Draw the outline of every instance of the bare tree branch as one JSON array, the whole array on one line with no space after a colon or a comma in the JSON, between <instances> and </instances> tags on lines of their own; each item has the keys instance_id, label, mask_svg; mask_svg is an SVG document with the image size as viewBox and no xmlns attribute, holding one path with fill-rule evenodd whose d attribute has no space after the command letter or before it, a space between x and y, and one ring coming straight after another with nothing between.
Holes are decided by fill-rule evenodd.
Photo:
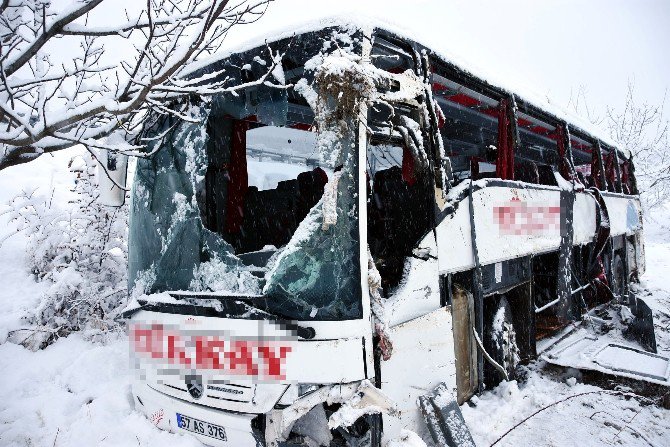
<instances>
[{"instance_id":1,"label":"bare tree branch","mask_svg":"<svg viewBox=\"0 0 670 447\"><path fill-rule=\"evenodd\" d=\"M652 208L665 202L670 195L670 122L665 113L665 94L657 104L640 103L636 98L634 80L629 80L624 105L620 110L608 106L603 117L599 117L589 108L584 88L580 88L576 95L571 95L569 107L595 124L604 125L609 131L610 136L620 147L628 149L632 154L638 188L644 205L648 208Z\"/></svg>"},{"instance_id":2,"label":"bare tree branch","mask_svg":"<svg viewBox=\"0 0 670 447\"><path fill-rule=\"evenodd\" d=\"M232 82L233 77L221 72L203 76L198 80L184 80L182 76L187 66L219 48L230 29L235 26L255 21L264 14L271 0L166 0L158 1L150 0L133 15L127 11L122 22L94 26L96 7L106 0L80 0L62 10L43 0L19 0L15 2L3 1L0 5L0 170L10 166L31 161L43 154L60 150L80 143L90 147L106 147L104 139L114 131L130 132L138 127L138 118L152 111L179 116L181 112L170 107L165 103L193 94L210 95L238 90ZM132 49L114 65L109 63L107 45L120 42L116 36L122 36ZM271 84L268 77L278 62L271 52L273 64L264 77L239 88L263 84L282 89L287 86ZM72 43L65 61L50 51L52 44L59 45L66 41ZM142 153L130 146L129 152Z\"/></svg>"}]
</instances>

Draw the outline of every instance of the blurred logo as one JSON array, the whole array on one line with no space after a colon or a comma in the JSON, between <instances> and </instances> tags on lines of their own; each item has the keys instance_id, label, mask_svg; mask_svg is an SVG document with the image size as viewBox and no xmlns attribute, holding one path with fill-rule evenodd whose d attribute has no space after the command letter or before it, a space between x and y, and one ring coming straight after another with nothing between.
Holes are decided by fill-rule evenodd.
<instances>
[{"instance_id":1,"label":"blurred logo","mask_svg":"<svg viewBox=\"0 0 670 447\"><path fill-rule=\"evenodd\" d=\"M130 329L130 342L132 352L143 360L164 365L173 365L183 369L213 370L226 375L249 376L266 380L285 380L286 361L293 349L291 340L272 337L247 339L209 335L191 335L161 324L133 324Z\"/></svg>"},{"instance_id":2,"label":"blurred logo","mask_svg":"<svg viewBox=\"0 0 670 447\"><path fill-rule=\"evenodd\" d=\"M518 199L513 199L505 203L493 207L493 217L502 235L556 235L560 233L560 206L549 206L542 204L533 204L522 201Z\"/></svg>"},{"instance_id":3,"label":"blurred logo","mask_svg":"<svg viewBox=\"0 0 670 447\"><path fill-rule=\"evenodd\" d=\"M164 411L165 410L162 409L155 411L148 417L153 424L157 426L162 420L164 416Z\"/></svg>"}]
</instances>

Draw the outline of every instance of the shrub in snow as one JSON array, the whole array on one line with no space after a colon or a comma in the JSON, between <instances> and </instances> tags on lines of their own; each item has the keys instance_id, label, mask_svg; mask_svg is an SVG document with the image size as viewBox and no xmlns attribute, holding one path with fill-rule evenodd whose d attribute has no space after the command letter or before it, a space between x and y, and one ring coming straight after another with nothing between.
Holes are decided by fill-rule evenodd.
<instances>
[{"instance_id":1,"label":"shrub in snow","mask_svg":"<svg viewBox=\"0 0 670 447\"><path fill-rule=\"evenodd\" d=\"M109 208L99 204L95 162L90 155L73 157L68 166L73 179L72 198L65 206L53 202L53 193L49 196L43 196L34 192L21 194L12 199L6 212L19 231L28 237L27 252L28 267L38 281L45 281L50 284L41 297L39 305L25 317L29 333L17 340L31 349L43 348L59 337L65 336L74 331L86 330L92 333L118 328L113 319L127 301L127 247L126 242L128 205L118 208Z\"/></svg>"}]
</instances>

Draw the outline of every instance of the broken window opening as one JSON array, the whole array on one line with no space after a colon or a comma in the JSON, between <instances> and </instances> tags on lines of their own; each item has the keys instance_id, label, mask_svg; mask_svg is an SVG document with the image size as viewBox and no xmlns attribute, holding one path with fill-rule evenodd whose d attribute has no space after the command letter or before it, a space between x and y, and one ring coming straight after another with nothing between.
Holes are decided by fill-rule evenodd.
<instances>
[{"instance_id":1,"label":"broken window opening","mask_svg":"<svg viewBox=\"0 0 670 447\"><path fill-rule=\"evenodd\" d=\"M281 109L287 110L286 100L281 97L272 103L259 103L268 113L264 116L233 112L245 111L232 100L216 97L211 107L201 107L197 123L169 120L152 130L152 136L174 127L164 138L152 140L152 156L139 161L133 193L130 242L134 247L129 274L133 287L139 286L139 294L172 291L207 292L209 297L249 296L254 307L287 318L301 320L337 320L362 318L360 283L358 211L357 206L358 183L357 146L352 135L340 136L344 148L343 165L333 169L321 165L316 135L311 124L314 118L304 106L291 104L281 120ZM263 125L279 121L286 126ZM326 185L330 185L331 196L326 197ZM325 226L326 218L334 221Z\"/></svg>"},{"instance_id":2,"label":"broken window opening","mask_svg":"<svg viewBox=\"0 0 670 447\"><path fill-rule=\"evenodd\" d=\"M558 126L536 117L529 111L519 111L517 120L520 139L520 146L517 151L517 157L518 163L529 167L533 174L533 183L553 186L557 186L557 181L554 173L563 170L563 175L566 179L570 169L565 167L566 163L562 161L561 148L562 129ZM565 152L568 148L563 148Z\"/></svg>"},{"instance_id":3,"label":"broken window opening","mask_svg":"<svg viewBox=\"0 0 670 447\"><path fill-rule=\"evenodd\" d=\"M621 192L618 184L616 164L616 155L613 150L603 148L603 159L604 161L607 186L606 190L610 192Z\"/></svg>"},{"instance_id":4,"label":"broken window opening","mask_svg":"<svg viewBox=\"0 0 670 447\"><path fill-rule=\"evenodd\" d=\"M263 260L267 261L274 252L287 244L300 224L323 195L324 188L333 171L319 165L315 133L309 131L309 125L297 123L290 127L265 126L257 122L252 117L245 120L239 120L228 117L212 116L208 122L208 164L205 180L204 196L200 201L202 218L206 228L222 236L225 241L232 245L237 256L255 266L262 268Z\"/></svg>"},{"instance_id":5,"label":"broken window opening","mask_svg":"<svg viewBox=\"0 0 670 447\"><path fill-rule=\"evenodd\" d=\"M367 159L367 173L368 243L377 268L382 280L382 288L386 297L400 283L404 273L405 261L419 242L431 228L434 205L430 178L431 172L427 166L422 167L411 150L399 142L372 140L368 146Z\"/></svg>"},{"instance_id":6,"label":"broken window opening","mask_svg":"<svg viewBox=\"0 0 670 447\"><path fill-rule=\"evenodd\" d=\"M373 64L376 68L392 73L402 73L408 70L413 70L415 65L414 58L410 52L404 49L399 45L391 41L393 40L376 34L370 57Z\"/></svg>"},{"instance_id":7,"label":"broken window opening","mask_svg":"<svg viewBox=\"0 0 670 447\"><path fill-rule=\"evenodd\" d=\"M632 163L628 160L623 160L620 165L621 178L622 188L624 194L637 194L637 188L632 167L631 169Z\"/></svg>"},{"instance_id":8,"label":"broken window opening","mask_svg":"<svg viewBox=\"0 0 670 447\"><path fill-rule=\"evenodd\" d=\"M509 170L514 163L513 156L509 159L510 151L505 151L504 163L499 163L499 147L507 147L509 132L499 132L501 122L508 125L507 115L508 110L501 106L501 102L488 96L434 73L432 79L433 95L441 109L444 120L440 129L446 155L450 158L453 175L456 183L466 179L471 179L511 177ZM501 145L500 138L505 140Z\"/></svg>"},{"instance_id":9,"label":"broken window opening","mask_svg":"<svg viewBox=\"0 0 670 447\"><path fill-rule=\"evenodd\" d=\"M584 138L571 134L570 141L577 179L582 184L586 187L597 187L600 183L599 160L597 152L597 147L591 142Z\"/></svg>"}]
</instances>

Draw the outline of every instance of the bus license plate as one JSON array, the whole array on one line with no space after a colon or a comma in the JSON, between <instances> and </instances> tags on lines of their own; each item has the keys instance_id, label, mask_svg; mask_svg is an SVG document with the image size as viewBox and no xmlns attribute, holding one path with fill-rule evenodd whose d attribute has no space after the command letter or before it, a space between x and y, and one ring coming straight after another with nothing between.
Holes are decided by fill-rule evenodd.
<instances>
[{"instance_id":1,"label":"bus license plate","mask_svg":"<svg viewBox=\"0 0 670 447\"><path fill-rule=\"evenodd\" d=\"M207 436L216 439L223 441L227 441L226 434L224 428L217 425L202 421L179 413L176 414L176 415L179 428L201 435Z\"/></svg>"}]
</instances>

